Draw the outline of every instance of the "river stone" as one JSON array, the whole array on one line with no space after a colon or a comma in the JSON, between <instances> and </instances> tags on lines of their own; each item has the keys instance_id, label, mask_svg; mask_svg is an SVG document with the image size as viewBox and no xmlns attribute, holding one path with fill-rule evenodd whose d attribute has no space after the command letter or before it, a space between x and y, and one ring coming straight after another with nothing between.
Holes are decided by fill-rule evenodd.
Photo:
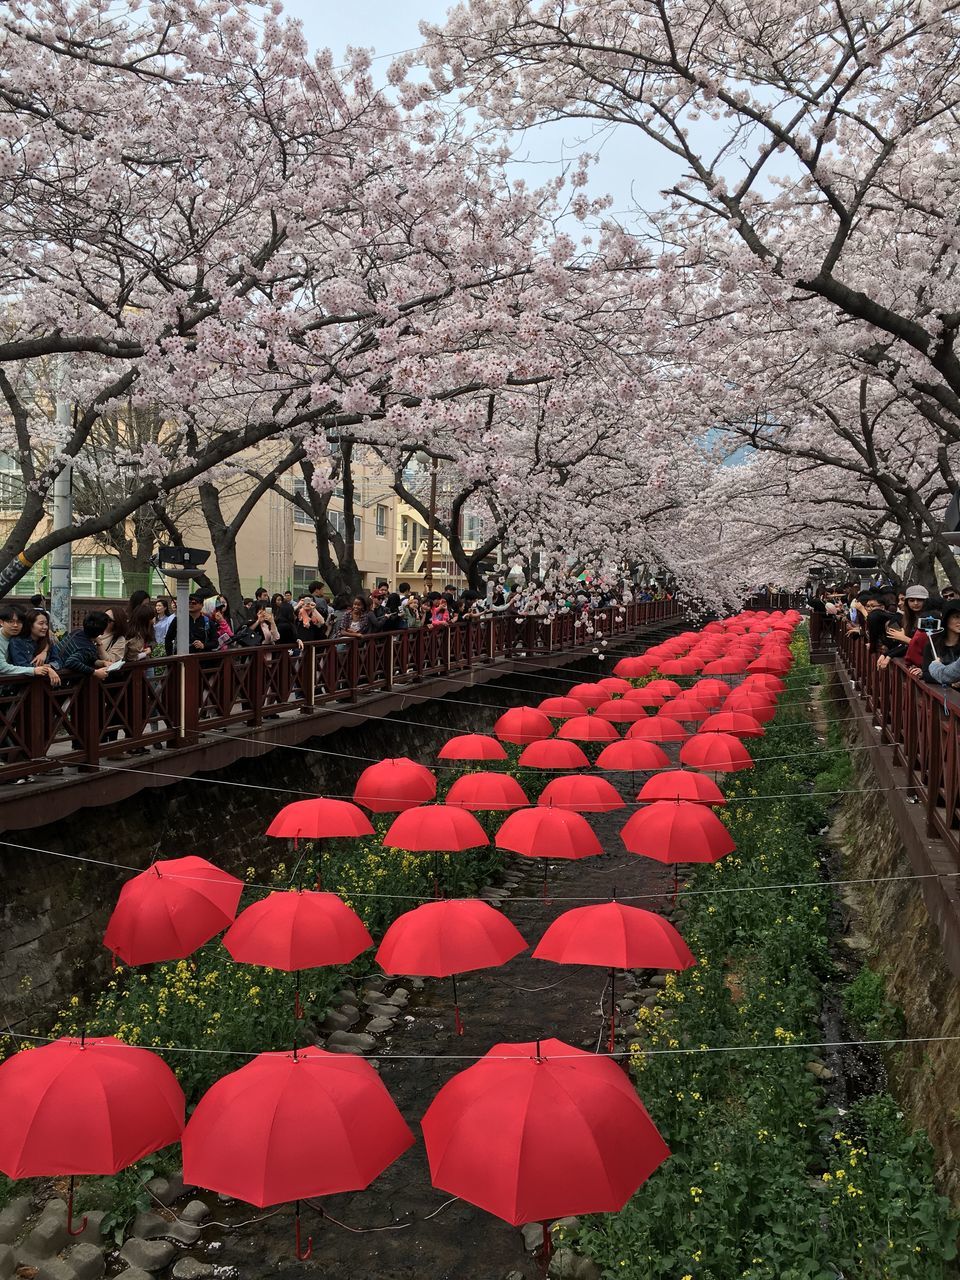
<instances>
[{"instance_id":1,"label":"river stone","mask_svg":"<svg viewBox=\"0 0 960 1280\"><path fill-rule=\"evenodd\" d=\"M176 1246L168 1241L155 1239L146 1240L134 1237L126 1241L120 1252L120 1256L127 1262L148 1272L157 1272L168 1266L177 1253Z\"/></svg>"},{"instance_id":2,"label":"river stone","mask_svg":"<svg viewBox=\"0 0 960 1280\"><path fill-rule=\"evenodd\" d=\"M191 1246L197 1243L201 1234L199 1226L185 1221L175 1220L166 1224L166 1229L161 1233L163 1238L171 1240L182 1246Z\"/></svg>"},{"instance_id":3,"label":"river stone","mask_svg":"<svg viewBox=\"0 0 960 1280\"><path fill-rule=\"evenodd\" d=\"M386 997L386 1003L395 1005L399 1007L405 1006L409 1001L409 992L403 987L398 987Z\"/></svg>"},{"instance_id":4,"label":"river stone","mask_svg":"<svg viewBox=\"0 0 960 1280\"><path fill-rule=\"evenodd\" d=\"M372 1035L382 1034L391 1030L393 1026L393 1019L383 1016L375 1016L366 1024L366 1032Z\"/></svg>"},{"instance_id":5,"label":"river stone","mask_svg":"<svg viewBox=\"0 0 960 1280\"><path fill-rule=\"evenodd\" d=\"M73 1241L66 1228L66 1203L59 1198L48 1201L39 1219L27 1236L20 1248L20 1252L26 1261L53 1258Z\"/></svg>"},{"instance_id":6,"label":"river stone","mask_svg":"<svg viewBox=\"0 0 960 1280\"><path fill-rule=\"evenodd\" d=\"M164 1207L168 1207L185 1195L188 1189L180 1173L173 1173L169 1178L159 1177L150 1180L147 1185L147 1189L154 1198Z\"/></svg>"},{"instance_id":7,"label":"river stone","mask_svg":"<svg viewBox=\"0 0 960 1280\"><path fill-rule=\"evenodd\" d=\"M116 1277L116 1280L154 1280L149 1273L138 1267L133 1266L129 1266Z\"/></svg>"},{"instance_id":8,"label":"river stone","mask_svg":"<svg viewBox=\"0 0 960 1280\"><path fill-rule=\"evenodd\" d=\"M425 986L425 981L422 977L416 976L409 976L407 980L411 988L415 991L422 991Z\"/></svg>"},{"instance_id":9,"label":"river stone","mask_svg":"<svg viewBox=\"0 0 960 1280\"><path fill-rule=\"evenodd\" d=\"M104 1274L106 1265L103 1249L91 1243L78 1243L65 1252L64 1256L73 1270L77 1280L99 1280Z\"/></svg>"},{"instance_id":10,"label":"river stone","mask_svg":"<svg viewBox=\"0 0 960 1280\"><path fill-rule=\"evenodd\" d=\"M374 1037L368 1034L337 1031L328 1037L326 1046L329 1051L336 1052L347 1052L361 1054L372 1050L377 1046Z\"/></svg>"},{"instance_id":11,"label":"river stone","mask_svg":"<svg viewBox=\"0 0 960 1280\"><path fill-rule=\"evenodd\" d=\"M7 1244L0 1244L0 1280L12 1280L15 1274L16 1268L16 1256L12 1247Z\"/></svg>"},{"instance_id":12,"label":"river stone","mask_svg":"<svg viewBox=\"0 0 960 1280\"><path fill-rule=\"evenodd\" d=\"M182 1220L192 1224L197 1224L202 1222L209 1216L211 1211L208 1205L201 1200L195 1199L190 1201L180 1213L180 1217Z\"/></svg>"},{"instance_id":13,"label":"river stone","mask_svg":"<svg viewBox=\"0 0 960 1280\"><path fill-rule=\"evenodd\" d=\"M376 1018L386 1018L391 1020L397 1016L399 1012L399 1008L391 1004L370 1002L367 1006L367 1015Z\"/></svg>"},{"instance_id":14,"label":"river stone","mask_svg":"<svg viewBox=\"0 0 960 1280\"><path fill-rule=\"evenodd\" d=\"M359 1011L354 1005L346 1005L338 1009L329 1009L321 1026L323 1031L331 1032L338 1031L347 1031L359 1021L360 1015Z\"/></svg>"},{"instance_id":15,"label":"river stone","mask_svg":"<svg viewBox=\"0 0 960 1280\"><path fill-rule=\"evenodd\" d=\"M524 1224L521 1228L525 1249L529 1252L533 1253L539 1249L543 1242L543 1229L541 1223L535 1222Z\"/></svg>"},{"instance_id":16,"label":"river stone","mask_svg":"<svg viewBox=\"0 0 960 1280\"><path fill-rule=\"evenodd\" d=\"M9 1244L18 1237L24 1225L31 1215L33 1210L33 1202L31 1196L18 1196L11 1200L9 1204L0 1212L0 1244Z\"/></svg>"},{"instance_id":17,"label":"river stone","mask_svg":"<svg viewBox=\"0 0 960 1280\"><path fill-rule=\"evenodd\" d=\"M130 1235L145 1239L152 1239L164 1235L171 1224L168 1220L151 1211L143 1211L137 1214L130 1229Z\"/></svg>"},{"instance_id":18,"label":"river stone","mask_svg":"<svg viewBox=\"0 0 960 1280\"><path fill-rule=\"evenodd\" d=\"M174 1265L171 1273L174 1280L202 1280L215 1274L217 1268L212 1264L203 1262L193 1258L187 1257L178 1260Z\"/></svg>"},{"instance_id":19,"label":"river stone","mask_svg":"<svg viewBox=\"0 0 960 1280\"><path fill-rule=\"evenodd\" d=\"M601 1273L593 1261L578 1254L568 1248L560 1248L553 1254L548 1268L547 1275L558 1280L600 1280Z\"/></svg>"},{"instance_id":20,"label":"river stone","mask_svg":"<svg viewBox=\"0 0 960 1280\"><path fill-rule=\"evenodd\" d=\"M34 1274L36 1280L77 1280L77 1274L69 1262L59 1256L41 1262Z\"/></svg>"}]
</instances>

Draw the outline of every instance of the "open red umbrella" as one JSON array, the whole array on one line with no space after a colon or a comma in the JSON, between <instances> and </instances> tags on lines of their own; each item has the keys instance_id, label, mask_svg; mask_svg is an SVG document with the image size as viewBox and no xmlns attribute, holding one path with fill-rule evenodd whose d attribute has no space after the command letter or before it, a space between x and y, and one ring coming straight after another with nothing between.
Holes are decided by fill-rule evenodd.
<instances>
[{"instance_id":1,"label":"open red umbrella","mask_svg":"<svg viewBox=\"0 0 960 1280\"><path fill-rule=\"evenodd\" d=\"M649 717L630 726L625 735L627 739L634 740L639 739L654 742L664 742L679 743L685 741L689 734L682 724L670 717L659 713L653 717Z\"/></svg>"},{"instance_id":2,"label":"open red umbrella","mask_svg":"<svg viewBox=\"0 0 960 1280\"><path fill-rule=\"evenodd\" d=\"M300 1001L300 970L331 965L348 964L374 943L360 917L336 894L299 889L273 892L244 910L223 937L223 944L235 961L296 973L295 1017L303 1016Z\"/></svg>"},{"instance_id":3,"label":"open red umbrella","mask_svg":"<svg viewBox=\"0 0 960 1280\"><path fill-rule=\"evenodd\" d=\"M700 661L694 658L683 657L668 660L658 664L658 669L664 676L687 676L695 674L701 667Z\"/></svg>"},{"instance_id":4,"label":"open red umbrella","mask_svg":"<svg viewBox=\"0 0 960 1280\"><path fill-rule=\"evenodd\" d=\"M595 833L582 815L569 810L536 806L532 808L518 811L508 816L494 837L495 846L524 856L544 859L544 894L546 894L548 859L577 859L601 854L603 850Z\"/></svg>"},{"instance_id":5,"label":"open red umbrella","mask_svg":"<svg viewBox=\"0 0 960 1280\"><path fill-rule=\"evenodd\" d=\"M646 771L667 768L670 763L668 756L656 742L638 738L632 738L611 743L600 752L597 761L597 767L602 770L619 771Z\"/></svg>"},{"instance_id":6,"label":"open red umbrella","mask_svg":"<svg viewBox=\"0 0 960 1280\"><path fill-rule=\"evenodd\" d=\"M648 683L645 687L647 692L661 693L666 697L677 695L683 691L682 688L675 680L658 677Z\"/></svg>"},{"instance_id":7,"label":"open red umbrella","mask_svg":"<svg viewBox=\"0 0 960 1280\"><path fill-rule=\"evenodd\" d=\"M607 720L612 723L632 723L645 718L647 713L641 704L635 700L624 697L601 703L593 713L595 717Z\"/></svg>"},{"instance_id":8,"label":"open red umbrella","mask_svg":"<svg viewBox=\"0 0 960 1280\"><path fill-rule=\"evenodd\" d=\"M349 838L373 835L374 830L368 818L356 805L348 801L323 797L294 801L281 809L267 828L266 834L271 837L292 839L294 851L298 846L300 838L315 841L318 856L317 885L322 886L323 839L332 838ZM297 864L299 868L302 857Z\"/></svg>"},{"instance_id":9,"label":"open red umbrella","mask_svg":"<svg viewBox=\"0 0 960 1280\"><path fill-rule=\"evenodd\" d=\"M615 675L631 679L643 678L653 669L655 660L646 655L622 657L615 665L613 669Z\"/></svg>"},{"instance_id":10,"label":"open red umbrella","mask_svg":"<svg viewBox=\"0 0 960 1280\"><path fill-rule=\"evenodd\" d=\"M597 681L597 687L604 691L608 697L612 694L623 694L632 687L629 681L617 673L613 675L604 677Z\"/></svg>"},{"instance_id":11,"label":"open red umbrella","mask_svg":"<svg viewBox=\"0 0 960 1280\"><path fill-rule=\"evenodd\" d=\"M755 688L761 688L776 693L783 692L786 688L786 684L779 676L770 674L749 675L741 684L740 689Z\"/></svg>"},{"instance_id":12,"label":"open red umbrella","mask_svg":"<svg viewBox=\"0 0 960 1280\"><path fill-rule=\"evenodd\" d=\"M558 730L557 737L562 740L597 742L613 741L620 736L617 730L609 721L590 715L583 715L566 721Z\"/></svg>"},{"instance_id":13,"label":"open red umbrella","mask_svg":"<svg viewBox=\"0 0 960 1280\"><path fill-rule=\"evenodd\" d=\"M491 843L485 831L472 813L452 805L430 805L408 810L398 815L383 838L383 845L413 852L428 852L434 854L435 892L439 893L439 857L441 853L458 852L487 845Z\"/></svg>"},{"instance_id":14,"label":"open red umbrella","mask_svg":"<svg viewBox=\"0 0 960 1280\"><path fill-rule=\"evenodd\" d=\"M498 739L518 745L522 745L542 739L549 738L553 733L553 726L548 716L542 712L530 707L513 707L504 712L495 722L494 731Z\"/></svg>"},{"instance_id":15,"label":"open red umbrella","mask_svg":"<svg viewBox=\"0 0 960 1280\"><path fill-rule=\"evenodd\" d=\"M609 903L581 907L564 912L546 930L533 953L535 958L566 964L587 964L609 968L611 998L608 1049L612 1053L615 1046L616 1007L615 981L616 969L635 969L639 968L684 970L697 962L677 930L662 917L652 912L613 901Z\"/></svg>"},{"instance_id":16,"label":"open red umbrella","mask_svg":"<svg viewBox=\"0 0 960 1280\"><path fill-rule=\"evenodd\" d=\"M456 779L449 789L444 803L460 808L475 811L509 810L526 807L531 804L518 781L509 774L490 772L474 772Z\"/></svg>"},{"instance_id":17,"label":"open red umbrella","mask_svg":"<svg viewBox=\"0 0 960 1280\"><path fill-rule=\"evenodd\" d=\"M732 735L721 733L696 734L680 748L680 762L692 768L714 772L735 772L753 767L754 761L741 741Z\"/></svg>"},{"instance_id":18,"label":"open red umbrella","mask_svg":"<svg viewBox=\"0 0 960 1280\"><path fill-rule=\"evenodd\" d=\"M730 709L711 715L703 722L698 731L702 734L709 733L728 733L741 738L748 737L762 737L765 732L761 723L753 716L745 711Z\"/></svg>"},{"instance_id":19,"label":"open red umbrella","mask_svg":"<svg viewBox=\"0 0 960 1280\"><path fill-rule=\"evenodd\" d=\"M668 694L661 690L655 689L651 690L649 686L630 690L624 694L623 701L636 704L646 708L660 708L667 700Z\"/></svg>"},{"instance_id":20,"label":"open red umbrella","mask_svg":"<svg viewBox=\"0 0 960 1280\"><path fill-rule=\"evenodd\" d=\"M310 1256L313 1241L302 1251L300 1235L300 1201L308 1198L364 1189L415 1140L374 1068L361 1058L312 1047L298 1051L262 1053L244 1066L217 1081L201 1098L182 1137L184 1179L189 1183L260 1207L290 1201L295 1202L296 1250L301 1261Z\"/></svg>"},{"instance_id":21,"label":"open red umbrella","mask_svg":"<svg viewBox=\"0 0 960 1280\"><path fill-rule=\"evenodd\" d=\"M711 705L717 705L724 702L731 692L731 686L725 681L718 679L702 679L689 691L694 697L704 701L708 701Z\"/></svg>"},{"instance_id":22,"label":"open red umbrella","mask_svg":"<svg viewBox=\"0 0 960 1280\"><path fill-rule=\"evenodd\" d=\"M499 761L507 759L507 752L495 738L480 734L465 734L452 738L441 747L438 753L438 759L447 760L462 760Z\"/></svg>"},{"instance_id":23,"label":"open red umbrella","mask_svg":"<svg viewBox=\"0 0 960 1280\"><path fill-rule=\"evenodd\" d=\"M662 717L667 717L679 722L695 723L706 719L710 714L710 708L702 702L691 695L681 695L664 703L658 714Z\"/></svg>"},{"instance_id":24,"label":"open red umbrella","mask_svg":"<svg viewBox=\"0 0 960 1280\"><path fill-rule=\"evenodd\" d=\"M727 828L710 808L698 803L683 801L657 801L635 811L621 830L621 838L628 851L674 865L674 893L676 893L677 863L715 862L735 850L736 846Z\"/></svg>"},{"instance_id":25,"label":"open red umbrella","mask_svg":"<svg viewBox=\"0 0 960 1280\"><path fill-rule=\"evenodd\" d=\"M592 774L553 778L547 783L538 799L538 805L556 807L586 813L601 813L623 808L625 803L617 789L607 780Z\"/></svg>"},{"instance_id":26,"label":"open red umbrella","mask_svg":"<svg viewBox=\"0 0 960 1280\"><path fill-rule=\"evenodd\" d=\"M433 1185L513 1224L543 1221L545 1253L549 1250L548 1222L564 1215L618 1211L670 1153L641 1102L627 1074L610 1059L590 1054L552 1038L537 1042L495 1044L483 1058L448 1081L435 1098L421 1121Z\"/></svg>"},{"instance_id":27,"label":"open red umbrella","mask_svg":"<svg viewBox=\"0 0 960 1280\"><path fill-rule=\"evenodd\" d=\"M595 707L607 699L608 695L594 683L581 683L573 686L568 690L568 696L577 700L587 709Z\"/></svg>"},{"instance_id":28,"label":"open red umbrella","mask_svg":"<svg viewBox=\"0 0 960 1280\"><path fill-rule=\"evenodd\" d=\"M519 757L518 764L526 768L542 770L590 768L590 762L583 750L573 742L554 738L530 744L524 748Z\"/></svg>"},{"instance_id":29,"label":"open red umbrella","mask_svg":"<svg viewBox=\"0 0 960 1280\"><path fill-rule=\"evenodd\" d=\"M0 1170L11 1179L70 1175L66 1225L71 1236L83 1232L87 1219L73 1229L74 1177L112 1175L178 1140L184 1127L184 1095L172 1071L156 1054L109 1037L63 1038L42 1046L18 1052L0 1064Z\"/></svg>"},{"instance_id":30,"label":"open red umbrella","mask_svg":"<svg viewBox=\"0 0 960 1280\"><path fill-rule=\"evenodd\" d=\"M129 966L184 958L233 922L243 887L242 881L218 868L203 858L191 855L184 858L160 860L125 883L120 893L103 938L104 945Z\"/></svg>"},{"instance_id":31,"label":"open red umbrella","mask_svg":"<svg viewBox=\"0 0 960 1280\"><path fill-rule=\"evenodd\" d=\"M424 766L406 757L384 759L367 767L360 776L354 791L354 802L376 813L401 812L419 804L431 802L436 797L437 783L432 772Z\"/></svg>"},{"instance_id":32,"label":"open red umbrella","mask_svg":"<svg viewBox=\"0 0 960 1280\"><path fill-rule=\"evenodd\" d=\"M428 903L398 917L387 929L377 954L377 962L386 973L452 979L456 1032L463 1035L456 981L456 974L484 968L502 966L529 945L508 918L487 903L477 899L455 899Z\"/></svg>"},{"instance_id":33,"label":"open red umbrella","mask_svg":"<svg viewBox=\"0 0 960 1280\"><path fill-rule=\"evenodd\" d=\"M584 706L578 699L564 696L553 696L543 699L538 705L538 710L553 719L566 719L583 714Z\"/></svg>"},{"instance_id":34,"label":"open red umbrella","mask_svg":"<svg viewBox=\"0 0 960 1280\"><path fill-rule=\"evenodd\" d=\"M770 722L776 716L777 708L775 695L768 694L760 690L741 690L731 695L723 709L727 713L738 712L745 713L763 724Z\"/></svg>"},{"instance_id":35,"label":"open red umbrella","mask_svg":"<svg viewBox=\"0 0 960 1280\"><path fill-rule=\"evenodd\" d=\"M726 798L715 782L699 772L691 770L681 769L667 771L655 774L644 783L637 797L638 801L645 803L657 801L687 801L710 805L723 805L727 803Z\"/></svg>"}]
</instances>

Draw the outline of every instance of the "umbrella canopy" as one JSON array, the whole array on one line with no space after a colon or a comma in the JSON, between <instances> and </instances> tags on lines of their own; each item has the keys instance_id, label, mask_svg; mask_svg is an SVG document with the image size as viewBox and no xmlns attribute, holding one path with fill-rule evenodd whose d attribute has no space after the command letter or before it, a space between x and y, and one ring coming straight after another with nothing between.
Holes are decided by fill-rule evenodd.
<instances>
[{"instance_id":1,"label":"umbrella canopy","mask_svg":"<svg viewBox=\"0 0 960 1280\"><path fill-rule=\"evenodd\" d=\"M666 702L659 713L662 717L667 717L679 722L685 722L694 723L705 720L710 714L710 708L701 701L688 694L684 694Z\"/></svg>"},{"instance_id":2,"label":"umbrella canopy","mask_svg":"<svg viewBox=\"0 0 960 1280\"><path fill-rule=\"evenodd\" d=\"M383 838L383 845L413 852L457 852L490 844L489 839L477 820L472 814L454 806L442 805L431 805L408 810L398 815Z\"/></svg>"},{"instance_id":3,"label":"umbrella canopy","mask_svg":"<svg viewBox=\"0 0 960 1280\"><path fill-rule=\"evenodd\" d=\"M710 716L703 722L698 731L700 733L728 733L741 738L748 737L762 737L765 732L761 723L750 714L745 711L733 710L727 710Z\"/></svg>"},{"instance_id":4,"label":"umbrella canopy","mask_svg":"<svg viewBox=\"0 0 960 1280\"><path fill-rule=\"evenodd\" d=\"M295 839L320 839L364 836L373 834L373 828L366 816L356 805L347 801L320 797L292 802L279 811L267 829L266 834L273 837Z\"/></svg>"},{"instance_id":5,"label":"umbrella canopy","mask_svg":"<svg viewBox=\"0 0 960 1280\"><path fill-rule=\"evenodd\" d=\"M721 733L697 734L682 746L680 752L680 762L692 768L714 772L735 772L753 767L754 761L741 741L732 735Z\"/></svg>"},{"instance_id":6,"label":"umbrella canopy","mask_svg":"<svg viewBox=\"0 0 960 1280\"><path fill-rule=\"evenodd\" d=\"M262 1053L240 1069L220 1079L203 1095L182 1136L184 1179L193 1184L260 1207L278 1203L366 1188L382 1171L412 1145L414 1139L374 1068L360 1057L310 1048L293 1053Z\"/></svg>"},{"instance_id":7,"label":"umbrella canopy","mask_svg":"<svg viewBox=\"0 0 960 1280\"><path fill-rule=\"evenodd\" d=\"M783 692L786 688L786 684L780 676L769 674L749 675L741 684L740 689L759 688L775 693Z\"/></svg>"},{"instance_id":8,"label":"umbrella canopy","mask_svg":"<svg viewBox=\"0 0 960 1280\"><path fill-rule=\"evenodd\" d=\"M436 778L428 768L406 757L383 759L365 769L358 780L354 792L354 801L375 813L400 812L423 803L429 803L435 798L437 787Z\"/></svg>"},{"instance_id":9,"label":"umbrella canopy","mask_svg":"<svg viewBox=\"0 0 960 1280\"><path fill-rule=\"evenodd\" d=\"M625 736L630 740L639 739L654 742L668 742L677 743L685 741L689 734L682 724L668 716L659 714L629 726Z\"/></svg>"},{"instance_id":10,"label":"umbrella canopy","mask_svg":"<svg viewBox=\"0 0 960 1280\"><path fill-rule=\"evenodd\" d=\"M517 853L523 856L553 859L577 859L601 854L603 850L596 835L584 816L565 809L538 807L511 813L500 827L494 839L496 847Z\"/></svg>"},{"instance_id":11,"label":"umbrella canopy","mask_svg":"<svg viewBox=\"0 0 960 1280\"><path fill-rule=\"evenodd\" d=\"M580 683L571 687L567 695L579 701L583 707L589 709L597 706L608 698L608 694L595 683Z\"/></svg>"},{"instance_id":12,"label":"umbrella canopy","mask_svg":"<svg viewBox=\"0 0 960 1280\"><path fill-rule=\"evenodd\" d=\"M514 1224L552 1220L558 1216L618 1210L670 1153L624 1071L613 1062L549 1038L539 1043L495 1044L484 1058L453 1078L439 1092L423 1118L422 1125L433 1185Z\"/></svg>"},{"instance_id":13,"label":"umbrella canopy","mask_svg":"<svg viewBox=\"0 0 960 1280\"><path fill-rule=\"evenodd\" d=\"M607 693L607 695L618 693L623 694L632 687L628 680L624 678L618 673L610 676L604 677L597 681L597 687Z\"/></svg>"},{"instance_id":14,"label":"umbrella canopy","mask_svg":"<svg viewBox=\"0 0 960 1280\"><path fill-rule=\"evenodd\" d=\"M653 669L655 660L646 655L620 658L613 668L615 675L630 679L643 678Z\"/></svg>"},{"instance_id":15,"label":"umbrella canopy","mask_svg":"<svg viewBox=\"0 0 960 1280\"><path fill-rule=\"evenodd\" d=\"M652 692L661 693L666 697L677 695L683 691L682 688L675 680L658 677L645 686L646 692Z\"/></svg>"},{"instance_id":16,"label":"umbrella canopy","mask_svg":"<svg viewBox=\"0 0 960 1280\"><path fill-rule=\"evenodd\" d=\"M768 723L776 717L777 708L775 695L769 694L761 690L742 690L731 695L723 709L727 713L738 712L745 713L762 724Z\"/></svg>"},{"instance_id":17,"label":"umbrella canopy","mask_svg":"<svg viewBox=\"0 0 960 1280\"><path fill-rule=\"evenodd\" d=\"M670 770L654 775L643 784L637 797L638 801L646 803L657 801L687 801L710 805L723 805L727 803L726 798L715 782L701 773L690 770Z\"/></svg>"},{"instance_id":18,"label":"umbrella canopy","mask_svg":"<svg viewBox=\"0 0 960 1280\"><path fill-rule=\"evenodd\" d=\"M652 689L648 685L641 688L631 690L624 694L623 701L645 707L660 708L668 698L668 694L662 690Z\"/></svg>"},{"instance_id":19,"label":"umbrella canopy","mask_svg":"<svg viewBox=\"0 0 960 1280\"><path fill-rule=\"evenodd\" d=\"M274 891L244 910L224 936L223 943L235 961L283 970L289 972L335 964L348 964L374 943L359 917L336 894L306 890Z\"/></svg>"},{"instance_id":20,"label":"umbrella canopy","mask_svg":"<svg viewBox=\"0 0 960 1280\"><path fill-rule=\"evenodd\" d=\"M530 744L521 752L518 762L522 767L541 770L590 768L590 762L584 751L573 742L557 739L549 739Z\"/></svg>"},{"instance_id":21,"label":"umbrella canopy","mask_svg":"<svg viewBox=\"0 0 960 1280\"><path fill-rule=\"evenodd\" d=\"M695 959L679 933L666 919L652 912L617 902L611 902L568 910L551 923L533 952L535 958L566 964L587 964L620 969L660 969L683 970L695 964Z\"/></svg>"},{"instance_id":22,"label":"umbrella canopy","mask_svg":"<svg viewBox=\"0 0 960 1280\"><path fill-rule=\"evenodd\" d=\"M709 701L711 705L716 705L725 701L731 691L731 687L727 682L720 679L702 679L689 691L694 697L704 701Z\"/></svg>"},{"instance_id":23,"label":"umbrella canopy","mask_svg":"<svg viewBox=\"0 0 960 1280\"><path fill-rule=\"evenodd\" d=\"M162 860L130 879L122 888L104 935L103 944L128 965L138 965L186 957L233 922L244 883L200 857L188 856L183 858Z\"/></svg>"},{"instance_id":24,"label":"umbrella canopy","mask_svg":"<svg viewBox=\"0 0 960 1280\"><path fill-rule=\"evenodd\" d=\"M600 752L597 761L597 767L604 770L617 771L644 771L668 768L670 763L668 756L656 742L638 738L632 738L611 743Z\"/></svg>"},{"instance_id":25,"label":"umbrella canopy","mask_svg":"<svg viewBox=\"0 0 960 1280\"><path fill-rule=\"evenodd\" d=\"M615 723L633 723L646 717L646 712L643 706L637 701L625 697L606 701L600 704L594 711L594 716Z\"/></svg>"},{"instance_id":26,"label":"umbrella canopy","mask_svg":"<svg viewBox=\"0 0 960 1280\"><path fill-rule=\"evenodd\" d=\"M667 660L659 664L658 669L664 676L688 676L696 673L701 667L700 661L694 658L685 657Z\"/></svg>"},{"instance_id":27,"label":"umbrella canopy","mask_svg":"<svg viewBox=\"0 0 960 1280\"><path fill-rule=\"evenodd\" d=\"M615 727L608 721L595 716L581 715L565 722L558 730L557 737L561 739L590 742L615 740L620 736Z\"/></svg>"},{"instance_id":28,"label":"umbrella canopy","mask_svg":"<svg viewBox=\"0 0 960 1280\"><path fill-rule=\"evenodd\" d=\"M509 709L500 716L494 726L494 732L499 739L518 745L522 745L550 737L553 732L553 726L547 715L540 711L530 707L515 707Z\"/></svg>"},{"instance_id":29,"label":"umbrella canopy","mask_svg":"<svg viewBox=\"0 0 960 1280\"><path fill-rule=\"evenodd\" d=\"M456 779L449 789L444 803L463 809L478 811L508 810L526 807L531 803L517 780L508 774L492 772L474 772Z\"/></svg>"},{"instance_id":30,"label":"umbrella canopy","mask_svg":"<svg viewBox=\"0 0 960 1280\"><path fill-rule=\"evenodd\" d=\"M564 696L554 696L543 699L538 706L538 710L553 719L565 719L582 715L584 710L584 704L575 698Z\"/></svg>"},{"instance_id":31,"label":"umbrella canopy","mask_svg":"<svg viewBox=\"0 0 960 1280\"><path fill-rule=\"evenodd\" d=\"M480 734L464 734L450 739L438 752L438 760L465 760L498 761L507 759L507 752L495 738Z\"/></svg>"},{"instance_id":32,"label":"umbrella canopy","mask_svg":"<svg viewBox=\"0 0 960 1280\"><path fill-rule=\"evenodd\" d=\"M60 1175L112 1175L152 1153L178 1141L184 1126L184 1095L172 1071L154 1052L131 1046L109 1036L91 1039L63 1038L37 1048L16 1053L0 1065L0 1170L12 1179Z\"/></svg>"},{"instance_id":33,"label":"umbrella canopy","mask_svg":"<svg viewBox=\"0 0 960 1280\"><path fill-rule=\"evenodd\" d=\"M656 801L636 811L621 830L621 838L627 850L665 863L714 862L733 851L736 846L726 827L708 806L692 802Z\"/></svg>"},{"instance_id":34,"label":"umbrella canopy","mask_svg":"<svg viewBox=\"0 0 960 1280\"><path fill-rule=\"evenodd\" d=\"M584 812L597 813L608 812L623 808L625 803L617 789L606 779L591 774L560 777L550 780L544 788L538 800L539 805Z\"/></svg>"},{"instance_id":35,"label":"umbrella canopy","mask_svg":"<svg viewBox=\"0 0 960 1280\"><path fill-rule=\"evenodd\" d=\"M504 964L525 949L528 944L507 917L487 903L477 899L454 899L428 903L398 917L388 928L376 956L377 962L386 973L442 978L456 974Z\"/></svg>"}]
</instances>

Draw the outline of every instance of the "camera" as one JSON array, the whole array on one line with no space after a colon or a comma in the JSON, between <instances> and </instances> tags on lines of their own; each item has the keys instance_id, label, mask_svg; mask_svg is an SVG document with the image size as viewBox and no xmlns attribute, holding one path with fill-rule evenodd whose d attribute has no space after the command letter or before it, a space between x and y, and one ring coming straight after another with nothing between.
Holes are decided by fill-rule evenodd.
<instances>
[{"instance_id":1,"label":"camera","mask_svg":"<svg viewBox=\"0 0 960 1280\"><path fill-rule=\"evenodd\" d=\"M926 615L918 619L917 625L918 629L930 635L936 634L942 630L942 626L940 618L935 615Z\"/></svg>"}]
</instances>

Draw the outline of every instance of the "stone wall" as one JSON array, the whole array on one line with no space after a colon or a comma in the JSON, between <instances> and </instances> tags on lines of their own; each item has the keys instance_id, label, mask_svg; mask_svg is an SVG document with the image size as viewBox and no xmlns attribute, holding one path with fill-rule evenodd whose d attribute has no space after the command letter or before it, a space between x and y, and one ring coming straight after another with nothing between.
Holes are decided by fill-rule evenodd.
<instances>
[{"instance_id":1,"label":"stone wall","mask_svg":"<svg viewBox=\"0 0 960 1280\"><path fill-rule=\"evenodd\" d=\"M575 671L505 676L504 680L428 702L412 698L403 711L389 717L359 721L356 727L307 742L305 748L281 748L210 775L143 792L121 805L84 810L65 821L23 832L7 831L0 849L0 1020L30 1031L68 998L102 982L111 963L101 944L103 930L127 871L33 852L44 849L140 869L157 856L203 855L227 870L240 874L247 865L262 871L287 853L262 834L276 810L305 793L350 796L359 772L375 759L406 755L430 764L451 730L488 731L503 708L553 694L578 678L575 672L602 670L594 659L578 656ZM30 849L10 847L17 840Z\"/></svg>"},{"instance_id":2,"label":"stone wall","mask_svg":"<svg viewBox=\"0 0 960 1280\"><path fill-rule=\"evenodd\" d=\"M954 1036L956 1041L931 1042L902 1047L885 1054L893 1089L912 1127L926 1129L936 1153L938 1182L955 1203L960 1202L960 984L947 969L937 929L932 924L917 884L905 879L852 887L842 894L865 962L885 976L889 998L903 1011L905 1022L904 1038ZM914 874L892 815L880 796L852 794L841 805L832 833L841 851L846 879L909 877ZM879 786L867 749L853 752L852 792ZM842 690L835 676L825 686L825 698L836 698Z\"/></svg>"}]
</instances>

